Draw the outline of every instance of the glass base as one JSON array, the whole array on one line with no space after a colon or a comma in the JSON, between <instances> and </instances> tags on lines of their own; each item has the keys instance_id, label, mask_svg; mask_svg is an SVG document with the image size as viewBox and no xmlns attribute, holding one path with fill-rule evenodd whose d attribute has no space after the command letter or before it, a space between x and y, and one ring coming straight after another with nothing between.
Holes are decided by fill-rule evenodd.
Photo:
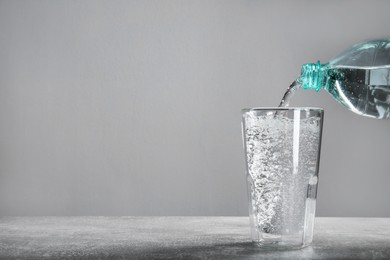
<instances>
[{"instance_id":1,"label":"glass base","mask_svg":"<svg viewBox=\"0 0 390 260\"><path fill-rule=\"evenodd\" d=\"M267 251L280 251L297 250L302 249L311 245L311 243L307 244L292 244L287 242L277 241L273 242L269 241L252 241L253 245L262 250Z\"/></svg>"},{"instance_id":2,"label":"glass base","mask_svg":"<svg viewBox=\"0 0 390 260\"><path fill-rule=\"evenodd\" d=\"M257 247L266 250L288 250L301 249L306 247L311 244L312 240L305 240L300 233L293 235L283 235L264 233L257 233L258 237L252 239L253 244Z\"/></svg>"}]
</instances>

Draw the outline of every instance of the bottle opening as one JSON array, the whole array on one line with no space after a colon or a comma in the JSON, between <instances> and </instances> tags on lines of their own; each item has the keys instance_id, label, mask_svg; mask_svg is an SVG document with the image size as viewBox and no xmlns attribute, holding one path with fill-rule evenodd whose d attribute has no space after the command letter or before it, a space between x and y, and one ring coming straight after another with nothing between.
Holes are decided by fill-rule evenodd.
<instances>
[{"instance_id":1,"label":"bottle opening","mask_svg":"<svg viewBox=\"0 0 390 260\"><path fill-rule=\"evenodd\" d=\"M324 72L324 71L327 66L327 64L321 64L318 60L317 63L311 63L303 64L301 70L301 74L297 81L302 88L306 89L311 88L316 90L317 91L321 90L323 80Z\"/></svg>"}]
</instances>

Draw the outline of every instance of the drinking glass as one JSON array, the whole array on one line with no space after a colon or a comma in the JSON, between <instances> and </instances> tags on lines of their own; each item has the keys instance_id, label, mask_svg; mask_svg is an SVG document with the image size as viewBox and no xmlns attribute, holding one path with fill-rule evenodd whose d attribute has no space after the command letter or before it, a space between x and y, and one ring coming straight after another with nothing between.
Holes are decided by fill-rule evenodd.
<instances>
[{"instance_id":1,"label":"drinking glass","mask_svg":"<svg viewBox=\"0 0 390 260\"><path fill-rule=\"evenodd\" d=\"M323 120L323 110L319 108L297 107L298 108L287 107L283 108L254 108L242 110L242 132L246 163L246 171L248 190L250 223L252 240L261 247L267 249L289 249L300 248L310 245L313 239L313 232L318 180Z\"/></svg>"}]
</instances>

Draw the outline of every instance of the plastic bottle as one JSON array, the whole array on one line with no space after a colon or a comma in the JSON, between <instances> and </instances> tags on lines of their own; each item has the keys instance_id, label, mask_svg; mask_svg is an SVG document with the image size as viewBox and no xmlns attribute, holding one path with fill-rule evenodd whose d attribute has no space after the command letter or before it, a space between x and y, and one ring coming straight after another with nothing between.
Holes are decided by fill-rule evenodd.
<instances>
[{"instance_id":1,"label":"plastic bottle","mask_svg":"<svg viewBox=\"0 0 390 260\"><path fill-rule=\"evenodd\" d=\"M381 119L390 118L390 38L366 41L355 45L336 56L324 65L319 62L315 63L303 64L300 77L294 82L304 89L312 88L318 90L323 89L329 93L333 98L353 112L365 116Z\"/></svg>"}]
</instances>

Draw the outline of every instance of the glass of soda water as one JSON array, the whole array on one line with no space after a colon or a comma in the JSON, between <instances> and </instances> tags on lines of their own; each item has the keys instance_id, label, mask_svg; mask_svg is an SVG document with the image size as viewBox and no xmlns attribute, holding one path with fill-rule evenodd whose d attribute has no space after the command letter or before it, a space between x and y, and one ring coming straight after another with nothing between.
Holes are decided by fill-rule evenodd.
<instances>
[{"instance_id":1,"label":"glass of soda water","mask_svg":"<svg viewBox=\"0 0 390 260\"><path fill-rule=\"evenodd\" d=\"M319 168L323 118L323 109L302 107L298 108L286 107L276 108L254 108L242 110L242 124L243 142L245 151L251 234L253 242L263 248L272 250L285 249L297 249L310 245L313 239L313 232Z\"/></svg>"}]
</instances>

